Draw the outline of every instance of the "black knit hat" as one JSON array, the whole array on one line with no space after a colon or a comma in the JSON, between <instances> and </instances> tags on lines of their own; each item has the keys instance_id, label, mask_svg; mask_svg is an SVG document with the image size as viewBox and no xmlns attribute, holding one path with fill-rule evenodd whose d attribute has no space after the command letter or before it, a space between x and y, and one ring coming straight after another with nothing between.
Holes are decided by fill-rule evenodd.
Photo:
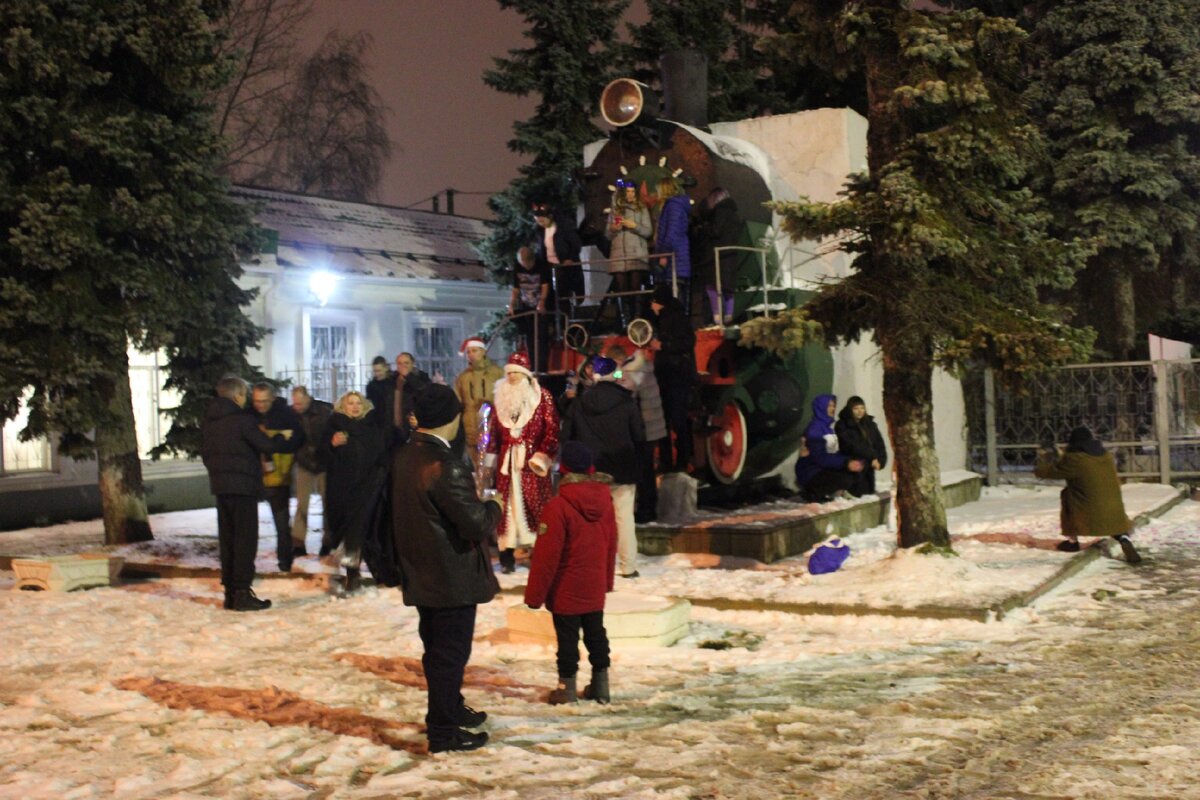
<instances>
[{"instance_id":1,"label":"black knit hat","mask_svg":"<svg viewBox=\"0 0 1200 800\"><path fill-rule=\"evenodd\" d=\"M668 305L674 296L671 285L665 282L657 284L654 288L652 295L652 302L662 305Z\"/></svg>"},{"instance_id":2,"label":"black knit hat","mask_svg":"<svg viewBox=\"0 0 1200 800\"><path fill-rule=\"evenodd\" d=\"M462 411L462 406L455 393L450 387L439 384L431 384L417 393L414 402L413 411L421 428L430 429L441 427L453 421Z\"/></svg>"},{"instance_id":3,"label":"black knit hat","mask_svg":"<svg viewBox=\"0 0 1200 800\"><path fill-rule=\"evenodd\" d=\"M1089 441L1093 440L1093 435L1089 428L1085 426L1080 426L1073 429L1070 433L1068 439L1068 446L1073 445L1077 446L1082 445Z\"/></svg>"},{"instance_id":4,"label":"black knit hat","mask_svg":"<svg viewBox=\"0 0 1200 800\"><path fill-rule=\"evenodd\" d=\"M560 447L560 470L564 472L581 473L591 473L594 465L594 457L590 448L584 443L577 441L568 441Z\"/></svg>"}]
</instances>

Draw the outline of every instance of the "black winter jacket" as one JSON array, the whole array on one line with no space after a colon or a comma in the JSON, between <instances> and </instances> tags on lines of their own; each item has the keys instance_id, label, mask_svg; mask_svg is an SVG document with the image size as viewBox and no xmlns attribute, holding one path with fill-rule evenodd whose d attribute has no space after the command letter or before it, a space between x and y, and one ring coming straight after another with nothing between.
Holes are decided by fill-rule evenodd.
<instances>
[{"instance_id":1,"label":"black winter jacket","mask_svg":"<svg viewBox=\"0 0 1200 800\"><path fill-rule=\"evenodd\" d=\"M269 430L292 430L291 449L283 452L293 452L304 447L307 440L305 435L304 426L299 414L294 411L284 398L276 397L266 414L259 415L250 409L255 415L258 424Z\"/></svg>"},{"instance_id":2,"label":"black winter jacket","mask_svg":"<svg viewBox=\"0 0 1200 800\"><path fill-rule=\"evenodd\" d=\"M392 498L395 542L404 605L442 608L472 605L490 601L500 589L485 546L503 513L499 504L477 499L474 479L467 466L438 437L416 432L408 445L399 449L393 461L392 480Z\"/></svg>"},{"instance_id":3,"label":"black winter jacket","mask_svg":"<svg viewBox=\"0 0 1200 800\"><path fill-rule=\"evenodd\" d=\"M319 453L327 467L324 521L333 541L341 542L351 536L348 528L355 527L361 536L369 524L376 501L384 483L383 476L387 467L386 460L387 444L385 432L381 431L372 416L377 412L373 409L361 418L353 419L341 413L333 413L320 437ZM338 447L332 447L332 436L341 431L348 435L348 442Z\"/></svg>"},{"instance_id":4,"label":"black winter jacket","mask_svg":"<svg viewBox=\"0 0 1200 800\"><path fill-rule=\"evenodd\" d=\"M871 415L865 415L861 420L855 421L851 408L843 408L835 425L835 432L838 439L839 453L851 459L863 460L869 469L871 460L878 459L881 468L887 464L887 451L881 432Z\"/></svg>"},{"instance_id":5,"label":"black winter jacket","mask_svg":"<svg viewBox=\"0 0 1200 800\"><path fill-rule=\"evenodd\" d=\"M312 473L319 474L325 472L326 464L322 461L318 451L319 439L332 413L332 405L324 401L313 399L305 412L299 415L305 435L305 443L296 453L295 461L299 466Z\"/></svg>"},{"instance_id":6,"label":"black winter jacket","mask_svg":"<svg viewBox=\"0 0 1200 800\"><path fill-rule=\"evenodd\" d=\"M656 334L661 344L661 349L654 355L655 373L673 376L693 377L695 372L695 333L683 307L677 299L673 298L657 314Z\"/></svg>"},{"instance_id":7,"label":"black winter jacket","mask_svg":"<svg viewBox=\"0 0 1200 800\"><path fill-rule=\"evenodd\" d=\"M282 436L269 437L260 430L254 413L242 408L228 398L218 397L211 402L201 427L201 455L209 475L211 492L215 495L239 495L258 496L262 489L262 469L260 455L281 452L294 452L298 445L295 439L288 441Z\"/></svg>"},{"instance_id":8,"label":"black winter jacket","mask_svg":"<svg viewBox=\"0 0 1200 800\"><path fill-rule=\"evenodd\" d=\"M642 417L631 392L614 382L606 380L596 383L572 403L563 426L562 441L579 441L587 445L594 454L596 471L611 474L614 484L636 484L639 477L639 467L636 444L645 438Z\"/></svg>"},{"instance_id":9,"label":"black winter jacket","mask_svg":"<svg viewBox=\"0 0 1200 800\"><path fill-rule=\"evenodd\" d=\"M388 432L390 441L390 432L394 426L394 405L396 373L390 371L384 379L373 379L366 384L365 389L366 398L371 402L375 414L374 421L377 426Z\"/></svg>"}]
</instances>

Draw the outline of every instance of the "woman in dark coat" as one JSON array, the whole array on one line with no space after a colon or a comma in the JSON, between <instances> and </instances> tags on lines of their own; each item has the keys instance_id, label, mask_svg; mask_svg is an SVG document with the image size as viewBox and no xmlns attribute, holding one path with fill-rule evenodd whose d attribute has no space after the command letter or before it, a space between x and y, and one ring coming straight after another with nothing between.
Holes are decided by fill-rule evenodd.
<instances>
[{"instance_id":1,"label":"woman in dark coat","mask_svg":"<svg viewBox=\"0 0 1200 800\"><path fill-rule=\"evenodd\" d=\"M834 415L836 411L836 396L828 394L817 395L812 402L813 416L805 431L800 454L795 466L796 481L802 496L809 502L823 503L848 491L853 484L857 473L862 471L864 464L861 460L850 458L839 452L839 442L834 429Z\"/></svg>"},{"instance_id":2,"label":"woman in dark coat","mask_svg":"<svg viewBox=\"0 0 1200 800\"><path fill-rule=\"evenodd\" d=\"M360 567L364 542L372 526L373 514L385 483L387 445L386 436L375 421L373 406L359 392L353 391L340 397L322 436L321 447L327 465L325 522L326 532L322 550L343 547L341 562L346 571L345 588L349 591L357 587L360 577Z\"/></svg>"},{"instance_id":3,"label":"woman in dark coat","mask_svg":"<svg viewBox=\"0 0 1200 800\"><path fill-rule=\"evenodd\" d=\"M697 278L703 282L714 322L718 324L732 323L734 311L734 298L739 268L743 254L738 251L723 252L718 265L714 248L741 245L741 234L744 227L734 200L725 189L719 187L712 190L699 205L692 225L693 237L692 257ZM720 279L720 293L717 288L718 274Z\"/></svg>"},{"instance_id":4,"label":"woman in dark coat","mask_svg":"<svg viewBox=\"0 0 1200 800\"><path fill-rule=\"evenodd\" d=\"M835 428L841 454L862 461L864 465L863 471L857 473L849 491L855 497L875 493L875 472L887 465L887 455L885 443L874 418L866 412L864 400L857 396L851 396L840 412Z\"/></svg>"}]
</instances>

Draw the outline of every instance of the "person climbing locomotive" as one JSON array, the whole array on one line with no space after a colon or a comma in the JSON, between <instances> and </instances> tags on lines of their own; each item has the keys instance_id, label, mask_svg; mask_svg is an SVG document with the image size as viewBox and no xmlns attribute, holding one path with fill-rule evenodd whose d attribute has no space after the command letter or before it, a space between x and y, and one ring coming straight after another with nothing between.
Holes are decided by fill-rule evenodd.
<instances>
[{"instance_id":1,"label":"person climbing locomotive","mask_svg":"<svg viewBox=\"0 0 1200 800\"><path fill-rule=\"evenodd\" d=\"M561 310L569 312L570 305L583 298L585 291L580 255L582 244L575 222L545 202L533 203L532 212L539 229L535 241L535 263L538 268L550 271L553 285L553 300Z\"/></svg>"},{"instance_id":2,"label":"person climbing locomotive","mask_svg":"<svg viewBox=\"0 0 1200 800\"><path fill-rule=\"evenodd\" d=\"M551 273L549 267L538 263L531 247L523 246L518 249L516 266L513 271L513 282L508 309L508 313L514 316L513 323L517 328L527 352L534 357L537 372L545 372L550 346L551 318L548 314L551 285Z\"/></svg>"},{"instance_id":3,"label":"person climbing locomotive","mask_svg":"<svg viewBox=\"0 0 1200 800\"><path fill-rule=\"evenodd\" d=\"M703 282L713 321L718 324L732 324L734 311L734 293L741 253L735 251L722 253L718 263L715 248L740 245L743 226L735 201L726 189L717 186L698 205L692 224L692 258L697 279ZM716 289L719 276L720 292Z\"/></svg>"}]
</instances>

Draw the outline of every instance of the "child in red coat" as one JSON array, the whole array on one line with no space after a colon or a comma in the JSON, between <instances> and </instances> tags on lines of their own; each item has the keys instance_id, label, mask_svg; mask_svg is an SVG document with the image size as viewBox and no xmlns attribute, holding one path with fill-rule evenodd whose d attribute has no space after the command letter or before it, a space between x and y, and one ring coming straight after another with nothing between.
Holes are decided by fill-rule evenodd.
<instances>
[{"instance_id":1,"label":"child in red coat","mask_svg":"<svg viewBox=\"0 0 1200 800\"><path fill-rule=\"evenodd\" d=\"M579 661L579 636L581 627L592 670L592 682L584 689L583 696L603 704L609 703L608 669L610 665L609 644L603 621L605 594L613 590L617 541L616 523L609 485L596 478L592 451L581 442L568 442L562 446L560 453L562 477L557 495L548 502L542 513L525 594L525 603L535 609L545 605L552 613L557 639L558 687L550 693L549 702L555 704L575 702L577 698L576 679Z\"/></svg>"}]
</instances>

